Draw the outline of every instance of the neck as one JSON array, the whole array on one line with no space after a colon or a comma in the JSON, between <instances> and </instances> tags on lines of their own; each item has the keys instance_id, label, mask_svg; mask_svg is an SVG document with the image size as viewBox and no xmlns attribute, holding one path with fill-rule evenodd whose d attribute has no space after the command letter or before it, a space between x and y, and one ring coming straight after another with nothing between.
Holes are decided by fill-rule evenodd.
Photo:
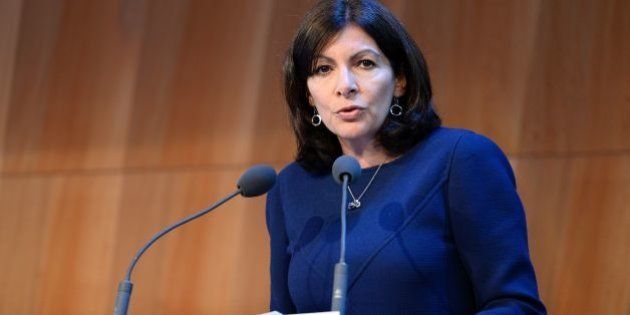
<instances>
[{"instance_id":1,"label":"neck","mask_svg":"<svg viewBox=\"0 0 630 315\"><path fill-rule=\"evenodd\" d=\"M367 141L350 141L339 139L343 154L356 158L362 168L367 168L379 165L392 159L391 158L384 149L376 145L374 139Z\"/></svg>"}]
</instances>

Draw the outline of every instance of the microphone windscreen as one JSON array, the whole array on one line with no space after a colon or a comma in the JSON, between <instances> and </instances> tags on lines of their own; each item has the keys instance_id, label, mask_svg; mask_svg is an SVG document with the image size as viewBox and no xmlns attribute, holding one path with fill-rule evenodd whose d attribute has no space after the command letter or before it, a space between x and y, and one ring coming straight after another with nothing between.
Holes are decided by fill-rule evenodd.
<instances>
[{"instance_id":1,"label":"microphone windscreen","mask_svg":"<svg viewBox=\"0 0 630 315\"><path fill-rule=\"evenodd\" d=\"M277 175L274 169L267 165L256 165L246 170L237 182L237 186L242 196L247 197L252 197L262 195L271 189L275 184Z\"/></svg>"},{"instance_id":2,"label":"microphone windscreen","mask_svg":"<svg viewBox=\"0 0 630 315\"><path fill-rule=\"evenodd\" d=\"M361 173L361 168L357 160L350 156L346 155L342 155L336 159L332 167L332 174L335 181L340 184L343 182L343 175L345 174L349 175L349 183L356 181L359 177Z\"/></svg>"}]
</instances>

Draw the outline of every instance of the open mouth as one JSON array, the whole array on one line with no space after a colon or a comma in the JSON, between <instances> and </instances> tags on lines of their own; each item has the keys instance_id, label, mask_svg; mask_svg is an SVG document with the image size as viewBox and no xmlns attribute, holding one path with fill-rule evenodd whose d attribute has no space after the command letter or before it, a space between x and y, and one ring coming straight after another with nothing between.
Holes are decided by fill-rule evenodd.
<instances>
[{"instance_id":1,"label":"open mouth","mask_svg":"<svg viewBox=\"0 0 630 315\"><path fill-rule=\"evenodd\" d=\"M347 121L352 121L358 119L364 110L364 108L357 106L349 106L343 108L337 112L337 114L342 120Z\"/></svg>"}]
</instances>

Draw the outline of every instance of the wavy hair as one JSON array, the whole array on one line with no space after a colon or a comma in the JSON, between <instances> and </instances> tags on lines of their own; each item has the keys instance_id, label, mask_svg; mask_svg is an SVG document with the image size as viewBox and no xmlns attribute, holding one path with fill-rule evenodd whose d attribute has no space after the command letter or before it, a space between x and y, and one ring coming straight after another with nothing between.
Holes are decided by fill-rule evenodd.
<instances>
[{"instance_id":1,"label":"wavy hair","mask_svg":"<svg viewBox=\"0 0 630 315\"><path fill-rule=\"evenodd\" d=\"M307 80L313 73L317 57L328 43L345 27L350 24L357 25L373 38L379 48L389 60L396 77L404 76L406 80L405 94L399 98L399 103L403 108L403 114L398 117L388 116L376 135L377 145L383 148L391 157L404 154L433 130L441 125L441 121L431 104L432 90L426 62L419 48L394 15L379 2L370 0L324 0L316 3L314 7L307 13L299 27L287 52L284 65L284 89L292 127L297 141L296 162L308 171L315 172L328 172L335 159L342 154L338 138L325 127L314 127L311 123L313 108L309 106Z\"/></svg>"}]
</instances>

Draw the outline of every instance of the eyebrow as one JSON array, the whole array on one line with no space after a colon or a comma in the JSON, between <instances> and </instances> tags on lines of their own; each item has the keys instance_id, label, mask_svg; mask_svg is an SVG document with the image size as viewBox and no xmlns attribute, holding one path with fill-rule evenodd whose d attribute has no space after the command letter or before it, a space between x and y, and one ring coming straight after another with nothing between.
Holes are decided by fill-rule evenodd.
<instances>
[{"instance_id":1,"label":"eyebrow","mask_svg":"<svg viewBox=\"0 0 630 315\"><path fill-rule=\"evenodd\" d=\"M365 48L351 55L350 60L356 59L357 57L362 55L365 54L371 54L378 58L382 57L380 53L371 48ZM320 59L323 59L329 62L333 62L333 59L324 55L317 55L315 59L316 61Z\"/></svg>"}]
</instances>

